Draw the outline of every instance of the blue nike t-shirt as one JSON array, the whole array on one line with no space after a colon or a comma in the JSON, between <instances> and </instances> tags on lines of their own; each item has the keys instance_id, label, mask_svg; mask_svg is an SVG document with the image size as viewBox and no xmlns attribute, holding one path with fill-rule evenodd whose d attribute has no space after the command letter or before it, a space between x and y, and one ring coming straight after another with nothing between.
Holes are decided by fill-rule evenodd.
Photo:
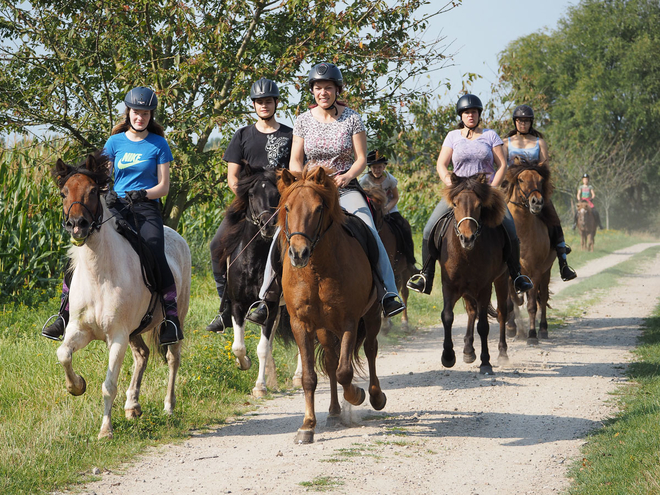
<instances>
[{"instance_id":1,"label":"blue nike t-shirt","mask_svg":"<svg viewBox=\"0 0 660 495\"><path fill-rule=\"evenodd\" d=\"M158 165L174 161L169 145L165 138L150 132L145 139L135 142L128 139L124 132L110 136L104 147L104 151L114 165L114 190L120 197L124 197L126 192L131 190L150 189L158 184Z\"/></svg>"}]
</instances>

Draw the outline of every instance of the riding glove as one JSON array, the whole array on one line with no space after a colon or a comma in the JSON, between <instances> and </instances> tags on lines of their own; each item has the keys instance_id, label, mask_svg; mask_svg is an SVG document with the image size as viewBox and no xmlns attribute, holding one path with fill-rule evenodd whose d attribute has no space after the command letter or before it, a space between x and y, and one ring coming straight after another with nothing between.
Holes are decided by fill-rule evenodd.
<instances>
[{"instance_id":1,"label":"riding glove","mask_svg":"<svg viewBox=\"0 0 660 495\"><path fill-rule=\"evenodd\" d=\"M127 191L125 195L125 197L131 201L133 203L141 202L147 199L147 193L145 189L140 189L142 190L135 190Z\"/></svg>"},{"instance_id":2,"label":"riding glove","mask_svg":"<svg viewBox=\"0 0 660 495\"><path fill-rule=\"evenodd\" d=\"M105 198L106 204L108 208L113 208L117 202L118 200L118 196L116 192L114 191L110 191L106 194Z\"/></svg>"}]
</instances>

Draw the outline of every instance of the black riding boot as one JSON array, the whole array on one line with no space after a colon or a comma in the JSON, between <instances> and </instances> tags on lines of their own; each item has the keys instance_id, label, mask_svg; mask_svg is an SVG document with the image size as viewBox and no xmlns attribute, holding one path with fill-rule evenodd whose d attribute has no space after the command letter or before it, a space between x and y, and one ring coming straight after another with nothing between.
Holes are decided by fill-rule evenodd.
<instances>
[{"instance_id":1,"label":"black riding boot","mask_svg":"<svg viewBox=\"0 0 660 495\"><path fill-rule=\"evenodd\" d=\"M560 270L560 275L563 281L568 281L576 278L577 274L567 263L567 255L569 251L568 246L564 245L565 246L557 246L556 249L558 262Z\"/></svg>"},{"instance_id":2,"label":"black riding boot","mask_svg":"<svg viewBox=\"0 0 660 495\"><path fill-rule=\"evenodd\" d=\"M408 288L417 292L425 294L431 294L435 275L436 261L429 253L429 239L422 239L422 250L423 266L421 272L414 275L409 279L406 285ZM438 250L441 248L438 245Z\"/></svg>"},{"instance_id":3,"label":"black riding boot","mask_svg":"<svg viewBox=\"0 0 660 495\"><path fill-rule=\"evenodd\" d=\"M226 273L221 274L214 274L217 291L221 301L218 313L210 324L206 328L207 331L218 333L224 333L225 330L232 328L233 325L231 311L231 303L225 294L226 286Z\"/></svg>"},{"instance_id":4,"label":"black riding boot","mask_svg":"<svg viewBox=\"0 0 660 495\"><path fill-rule=\"evenodd\" d=\"M55 317L55 321L51 324L42 328L42 336L54 340L60 340L64 334L65 328L69 320L69 312L68 307L69 295L68 292L62 294L60 307L58 314L51 316L46 323Z\"/></svg>"},{"instance_id":5,"label":"black riding boot","mask_svg":"<svg viewBox=\"0 0 660 495\"><path fill-rule=\"evenodd\" d=\"M520 249L519 242L514 241L510 242L511 250L509 257L507 260L507 264L510 276L513 281L514 288L517 293L525 292L533 288L533 284L528 276L521 275L520 256Z\"/></svg>"},{"instance_id":6,"label":"black riding boot","mask_svg":"<svg viewBox=\"0 0 660 495\"><path fill-rule=\"evenodd\" d=\"M176 297L176 286L172 286L164 291L163 300L165 315L165 319L160 327L160 344L164 346L175 344L184 338L182 328L178 316L178 311Z\"/></svg>"},{"instance_id":7,"label":"black riding boot","mask_svg":"<svg viewBox=\"0 0 660 495\"><path fill-rule=\"evenodd\" d=\"M281 285L281 274L275 270L276 275L269 287L264 299L259 301L251 306L246 317L247 320L251 322L262 326L265 325L268 319L271 309L279 303L282 294Z\"/></svg>"}]
</instances>

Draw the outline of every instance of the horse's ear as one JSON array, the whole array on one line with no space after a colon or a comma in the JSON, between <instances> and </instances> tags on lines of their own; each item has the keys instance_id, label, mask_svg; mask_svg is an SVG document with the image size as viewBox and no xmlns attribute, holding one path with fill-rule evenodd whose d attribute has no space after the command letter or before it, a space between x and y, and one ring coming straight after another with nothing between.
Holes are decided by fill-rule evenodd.
<instances>
[{"instance_id":1,"label":"horse's ear","mask_svg":"<svg viewBox=\"0 0 660 495\"><path fill-rule=\"evenodd\" d=\"M243 165L242 170L243 173L245 177L247 177L253 175L254 171L253 170L247 161L248 160L242 159L241 161Z\"/></svg>"},{"instance_id":2,"label":"horse's ear","mask_svg":"<svg viewBox=\"0 0 660 495\"><path fill-rule=\"evenodd\" d=\"M520 156L515 156L513 160L513 164L516 166L520 166L521 164L521 160Z\"/></svg>"},{"instance_id":3,"label":"horse's ear","mask_svg":"<svg viewBox=\"0 0 660 495\"><path fill-rule=\"evenodd\" d=\"M52 170L52 176L57 183L60 188L64 185L60 183L61 179L68 175L73 169L73 167L69 166L59 157L56 163Z\"/></svg>"},{"instance_id":4,"label":"horse's ear","mask_svg":"<svg viewBox=\"0 0 660 495\"><path fill-rule=\"evenodd\" d=\"M450 179L453 186L457 186L460 181L460 178L453 172L451 172Z\"/></svg>"},{"instance_id":5,"label":"horse's ear","mask_svg":"<svg viewBox=\"0 0 660 495\"><path fill-rule=\"evenodd\" d=\"M320 185L325 185L328 179L328 176L325 171L323 167L317 167L314 171L309 178L310 179L316 183Z\"/></svg>"},{"instance_id":6,"label":"horse's ear","mask_svg":"<svg viewBox=\"0 0 660 495\"><path fill-rule=\"evenodd\" d=\"M480 183L484 184L488 184L489 182L487 175L482 173L477 175L477 181Z\"/></svg>"},{"instance_id":7,"label":"horse's ear","mask_svg":"<svg viewBox=\"0 0 660 495\"><path fill-rule=\"evenodd\" d=\"M284 188L288 187L292 184L297 180L295 176L287 169L282 169L280 173L279 174L280 183L284 186Z\"/></svg>"}]
</instances>

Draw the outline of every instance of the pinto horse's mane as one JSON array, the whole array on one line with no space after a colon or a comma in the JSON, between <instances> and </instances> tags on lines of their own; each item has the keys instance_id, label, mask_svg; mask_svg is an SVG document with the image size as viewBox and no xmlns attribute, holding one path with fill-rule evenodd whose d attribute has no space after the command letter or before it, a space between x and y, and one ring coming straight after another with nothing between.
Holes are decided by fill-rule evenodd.
<instances>
[{"instance_id":1,"label":"pinto horse's mane","mask_svg":"<svg viewBox=\"0 0 660 495\"><path fill-rule=\"evenodd\" d=\"M51 169L51 174L61 190L70 177L76 174L82 174L91 178L100 188L102 193L107 192L110 182L110 175L111 165L109 157L101 150L97 150L80 161L75 167L67 165L59 158L57 162Z\"/></svg>"},{"instance_id":2,"label":"pinto horse's mane","mask_svg":"<svg viewBox=\"0 0 660 495\"><path fill-rule=\"evenodd\" d=\"M551 172L549 167L545 164L540 166L537 161L529 161L523 157L515 157L512 165L508 167L506 175L506 180L504 188L507 201L510 201L514 191L518 176L524 171L531 170L538 173L543 179L542 195L544 200L548 200L552 195L554 191L554 186L551 179Z\"/></svg>"},{"instance_id":3,"label":"pinto horse's mane","mask_svg":"<svg viewBox=\"0 0 660 495\"><path fill-rule=\"evenodd\" d=\"M330 174L336 172L332 169L323 167L313 167L313 163L311 162L303 168L302 173L298 173L289 171L278 171L278 178L286 174L287 179L278 181L278 187L281 195L280 204L281 209L292 193L302 187L309 187L320 196L327 209L326 211L331 221L343 224L345 220L345 215L339 203L339 197L338 190ZM280 215L278 219L278 226L283 230L285 225L286 215ZM291 175L294 179L291 181L288 179Z\"/></svg>"},{"instance_id":4,"label":"pinto horse's mane","mask_svg":"<svg viewBox=\"0 0 660 495\"><path fill-rule=\"evenodd\" d=\"M237 195L228 208L226 214L226 218L229 222L231 226L224 234L221 244L221 249L218 254L220 259L225 259L232 254L243 239L243 235L248 226L246 219L249 201L249 192L254 184L262 180L267 180L277 185L277 175L275 171L266 169L254 172L247 164L244 170L245 175L240 178L237 185Z\"/></svg>"},{"instance_id":5,"label":"pinto horse's mane","mask_svg":"<svg viewBox=\"0 0 660 495\"><path fill-rule=\"evenodd\" d=\"M502 192L490 185L485 174L480 174L469 177L459 177L452 173L452 186L446 188L444 192L446 201L449 205L453 204L454 200L461 192L468 191L474 192L482 203L481 208L481 220L487 227L495 227L501 224L505 215L506 207L506 203Z\"/></svg>"}]
</instances>

